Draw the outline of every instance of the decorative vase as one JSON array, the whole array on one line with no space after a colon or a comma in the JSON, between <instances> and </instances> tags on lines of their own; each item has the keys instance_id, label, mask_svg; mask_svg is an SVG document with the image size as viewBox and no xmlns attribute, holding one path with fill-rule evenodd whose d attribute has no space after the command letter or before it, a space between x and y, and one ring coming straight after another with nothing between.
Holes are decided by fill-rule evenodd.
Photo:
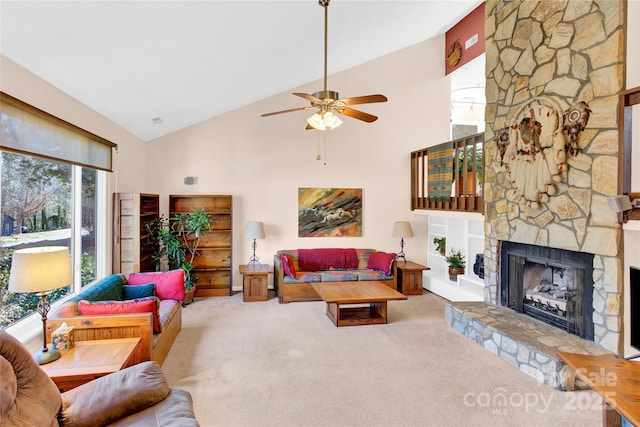
<instances>
[{"instance_id":1,"label":"decorative vase","mask_svg":"<svg viewBox=\"0 0 640 427\"><path fill-rule=\"evenodd\" d=\"M457 281L457 276L461 274L464 274L465 270L464 268L458 267L449 267L448 269L449 277L451 281Z\"/></svg>"},{"instance_id":2,"label":"decorative vase","mask_svg":"<svg viewBox=\"0 0 640 427\"><path fill-rule=\"evenodd\" d=\"M446 254L446 248L444 247L439 247L438 252L441 254L439 255L445 256Z\"/></svg>"}]
</instances>

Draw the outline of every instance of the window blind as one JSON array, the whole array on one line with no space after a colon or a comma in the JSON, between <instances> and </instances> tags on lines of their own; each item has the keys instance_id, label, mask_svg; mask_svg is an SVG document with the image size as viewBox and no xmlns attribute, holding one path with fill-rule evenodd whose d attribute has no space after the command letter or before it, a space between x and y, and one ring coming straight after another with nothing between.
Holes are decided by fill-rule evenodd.
<instances>
[{"instance_id":1,"label":"window blind","mask_svg":"<svg viewBox=\"0 0 640 427\"><path fill-rule=\"evenodd\" d=\"M0 149L16 153L36 156L47 159L108 171L112 171L112 148L118 148L116 144L19 100L3 92L0 92L0 114L1 122Z\"/></svg>"}]
</instances>

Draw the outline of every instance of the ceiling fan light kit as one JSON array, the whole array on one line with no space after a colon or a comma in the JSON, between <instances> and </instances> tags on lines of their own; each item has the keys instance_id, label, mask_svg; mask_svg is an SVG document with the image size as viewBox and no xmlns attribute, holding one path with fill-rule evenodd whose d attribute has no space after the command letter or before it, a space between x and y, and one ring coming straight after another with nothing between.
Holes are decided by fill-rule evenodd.
<instances>
[{"instance_id":1,"label":"ceiling fan light kit","mask_svg":"<svg viewBox=\"0 0 640 427\"><path fill-rule=\"evenodd\" d=\"M324 8L324 90L316 92L312 94L300 93L293 94L309 101L311 106L302 107L262 114L262 117L266 117L284 113L314 109L319 110L307 119L307 125L306 129L316 129L322 131L329 129L333 129L342 124L342 122L336 114L341 114L369 123L376 121L378 117L349 107L351 105L382 102L386 102L387 98L383 95L379 94L340 99L338 92L327 90L327 60L328 8L330 0L319 0L319 5Z\"/></svg>"}]
</instances>

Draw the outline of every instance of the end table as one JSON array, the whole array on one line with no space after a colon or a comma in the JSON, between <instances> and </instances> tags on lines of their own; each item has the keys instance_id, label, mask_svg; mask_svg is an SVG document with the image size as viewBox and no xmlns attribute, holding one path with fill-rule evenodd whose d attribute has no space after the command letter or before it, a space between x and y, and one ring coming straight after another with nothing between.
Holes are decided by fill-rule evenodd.
<instances>
[{"instance_id":1,"label":"end table","mask_svg":"<svg viewBox=\"0 0 640 427\"><path fill-rule=\"evenodd\" d=\"M396 260L395 266L395 272L396 290L406 295L422 295L422 271L427 270L431 268L409 261L402 261Z\"/></svg>"},{"instance_id":2,"label":"end table","mask_svg":"<svg viewBox=\"0 0 640 427\"><path fill-rule=\"evenodd\" d=\"M268 301L268 275L273 273L272 267L266 264L253 264L251 265L240 265L239 268L240 273L243 277L243 302L264 301Z\"/></svg>"},{"instance_id":3,"label":"end table","mask_svg":"<svg viewBox=\"0 0 640 427\"><path fill-rule=\"evenodd\" d=\"M67 391L92 380L120 370L137 363L135 354L140 344L141 338L129 338L79 341L70 349L61 351L62 355L60 359L41 366L62 392Z\"/></svg>"}]
</instances>

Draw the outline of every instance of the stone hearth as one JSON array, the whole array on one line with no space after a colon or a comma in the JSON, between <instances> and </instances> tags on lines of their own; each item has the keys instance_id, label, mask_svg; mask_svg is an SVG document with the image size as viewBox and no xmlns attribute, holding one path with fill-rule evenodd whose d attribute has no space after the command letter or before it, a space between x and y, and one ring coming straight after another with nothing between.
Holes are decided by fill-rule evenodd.
<instances>
[{"instance_id":1,"label":"stone hearth","mask_svg":"<svg viewBox=\"0 0 640 427\"><path fill-rule=\"evenodd\" d=\"M557 357L557 351L597 355L612 354L594 343L583 339L525 315L509 309L481 302L456 302L445 304L445 324L466 336L538 380L554 388L562 390L573 390L573 375Z\"/></svg>"}]
</instances>

